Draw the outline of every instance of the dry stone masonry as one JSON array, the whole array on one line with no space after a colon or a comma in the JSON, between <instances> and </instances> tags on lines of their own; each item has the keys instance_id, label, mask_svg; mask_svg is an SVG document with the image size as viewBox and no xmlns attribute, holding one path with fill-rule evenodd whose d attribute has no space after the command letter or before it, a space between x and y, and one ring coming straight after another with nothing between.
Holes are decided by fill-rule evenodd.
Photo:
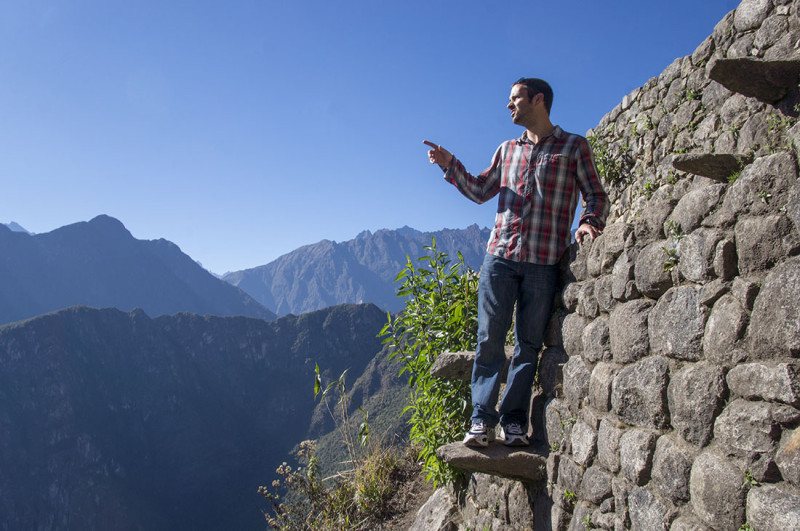
<instances>
[{"instance_id":1,"label":"dry stone masonry","mask_svg":"<svg viewBox=\"0 0 800 531\"><path fill-rule=\"evenodd\" d=\"M800 0L746 0L721 20L691 56L676 59L662 73L628 95L588 133L613 204L605 233L592 243L572 250L569 276L543 357L532 410L533 434L541 440L509 471L496 464L492 470L460 453L458 466L472 472L466 492L441 492L421 511L418 523L428 529L788 530L800 528L800 227L800 124L796 123L800 104ZM451 444L439 453L445 458L458 452Z\"/></svg>"}]
</instances>

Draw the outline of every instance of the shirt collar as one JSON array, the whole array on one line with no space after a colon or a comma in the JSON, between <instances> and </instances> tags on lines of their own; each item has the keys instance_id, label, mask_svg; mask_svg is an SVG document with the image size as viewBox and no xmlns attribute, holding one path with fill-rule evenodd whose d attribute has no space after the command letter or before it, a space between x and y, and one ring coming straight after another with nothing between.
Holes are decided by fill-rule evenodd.
<instances>
[{"instance_id":1,"label":"shirt collar","mask_svg":"<svg viewBox=\"0 0 800 531\"><path fill-rule=\"evenodd\" d=\"M557 139L562 137L564 132L560 126L556 125L550 134L542 139L543 141L551 137L553 137ZM532 144L532 142L527 138L527 130L522 133L521 137L515 142L519 145L527 143Z\"/></svg>"}]
</instances>

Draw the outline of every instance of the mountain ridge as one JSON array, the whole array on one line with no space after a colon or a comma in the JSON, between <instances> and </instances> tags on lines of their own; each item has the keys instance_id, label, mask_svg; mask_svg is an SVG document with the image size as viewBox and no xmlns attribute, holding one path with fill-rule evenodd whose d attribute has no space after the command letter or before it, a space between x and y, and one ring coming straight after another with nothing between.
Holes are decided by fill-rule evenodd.
<instances>
[{"instance_id":1,"label":"mountain ridge","mask_svg":"<svg viewBox=\"0 0 800 531\"><path fill-rule=\"evenodd\" d=\"M72 306L113 307L125 310L141 307L151 316L170 314L184 311L201 314L244 315L270 320L277 316L244 292L213 276L182 252L177 245L164 239L146 241L135 239L120 221L107 215L100 215L88 221L66 225L50 232L33 235L14 231L7 227L0 231L0 323L8 323Z\"/></svg>"},{"instance_id":2,"label":"mountain ridge","mask_svg":"<svg viewBox=\"0 0 800 531\"><path fill-rule=\"evenodd\" d=\"M341 243L325 240L298 248L265 265L225 274L222 279L246 292L264 306L279 315L298 314L328 306L346 303L371 302L388 311L398 311L405 303L396 296L395 277L404 268L408 257L413 261L427 253L423 247L432 245L432 238L436 240L437 249L447 254L455 261L457 253L462 253L466 264L473 269L478 269L483 259L490 231L474 224L464 229L446 229L430 232L418 231L407 226L396 230L382 229L375 232L363 231L353 239Z\"/></svg>"}]
</instances>

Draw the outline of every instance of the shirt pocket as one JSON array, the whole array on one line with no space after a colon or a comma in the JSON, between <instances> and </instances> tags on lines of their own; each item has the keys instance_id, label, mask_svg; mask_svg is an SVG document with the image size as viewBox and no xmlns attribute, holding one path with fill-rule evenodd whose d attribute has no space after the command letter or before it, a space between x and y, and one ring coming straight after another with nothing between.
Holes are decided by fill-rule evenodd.
<instances>
[{"instance_id":1,"label":"shirt pocket","mask_svg":"<svg viewBox=\"0 0 800 531\"><path fill-rule=\"evenodd\" d=\"M559 189L563 189L565 185L564 181L569 175L569 159L566 155L559 153L554 154L550 153L542 153L537 156L533 173L534 179L534 183L530 183L535 187L533 191L537 196L546 197Z\"/></svg>"}]
</instances>

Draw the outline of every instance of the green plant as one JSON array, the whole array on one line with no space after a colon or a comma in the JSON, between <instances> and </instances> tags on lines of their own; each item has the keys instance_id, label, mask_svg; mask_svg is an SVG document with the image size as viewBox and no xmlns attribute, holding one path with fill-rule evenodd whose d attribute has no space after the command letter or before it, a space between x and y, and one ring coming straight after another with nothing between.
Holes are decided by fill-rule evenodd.
<instances>
[{"instance_id":1,"label":"green plant","mask_svg":"<svg viewBox=\"0 0 800 531\"><path fill-rule=\"evenodd\" d=\"M319 366L315 364L314 398L319 397L324 404L330 416L336 421L338 411L338 425L342 432L344 440L350 459L350 463L355 467L361 463L356 441L360 447L366 447L369 437L368 413L359 405L354 403L348 395L345 381L348 370L344 371L336 380L323 387ZM356 409L360 412L362 419L357 431L357 440L354 434L350 414L351 404L355 405ZM335 406L331 408L328 397L335 390L339 397Z\"/></svg>"},{"instance_id":2,"label":"green plant","mask_svg":"<svg viewBox=\"0 0 800 531\"><path fill-rule=\"evenodd\" d=\"M673 220L669 220L665 223L666 235L672 238L676 243L683 239L686 236L681 227L678 223Z\"/></svg>"},{"instance_id":3,"label":"green plant","mask_svg":"<svg viewBox=\"0 0 800 531\"><path fill-rule=\"evenodd\" d=\"M684 96L686 100L696 100L701 98L702 96L702 92L696 90L696 89L689 87L687 87L684 92Z\"/></svg>"},{"instance_id":4,"label":"green plant","mask_svg":"<svg viewBox=\"0 0 800 531\"><path fill-rule=\"evenodd\" d=\"M581 521L581 522L586 530L590 529L591 525L591 515L587 514Z\"/></svg>"},{"instance_id":5,"label":"green plant","mask_svg":"<svg viewBox=\"0 0 800 531\"><path fill-rule=\"evenodd\" d=\"M764 190L759 190L757 194L761 202L768 205L768 201L772 198L772 194L769 193Z\"/></svg>"},{"instance_id":6,"label":"green plant","mask_svg":"<svg viewBox=\"0 0 800 531\"><path fill-rule=\"evenodd\" d=\"M668 173L666 178L666 182L669 184L673 184L673 185L677 183L679 179L677 174L674 169L670 169Z\"/></svg>"},{"instance_id":7,"label":"green plant","mask_svg":"<svg viewBox=\"0 0 800 531\"><path fill-rule=\"evenodd\" d=\"M732 184L732 183L736 182L741 175L742 171L741 167L739 170L735 171L728 176L727 179L728 183Z\"/></svg>"},{"instance_id":8,"label":"green plant","mask_svg":"<svg viewBox=\"0 0 800 531\"><path fill-rule=\"evenodd\" d=\"M646 198L650 199L655 191L658 189L658 186L653 179L648 179L644 184L643 193Z\"/></svg>"},{"instance_id":9,"label":"green plant","mask_svg":"<svg viewBox=\"0 0 800 531\"><path fill-rule=\"evenodd\" d=\"M743 524L738 528L738 531L754 531L753 527L748 523L747 522Z\"/></svg>"},{"instance_id":10,"label":"green plant","mask_svg":"<svg viewBox=\"0 0 800 531\"><path fill-rule=\"evenodd\" d=\"M624 167L621 161L611 153L610 148L607 142L595 135L589 135L587 139L591 145L595 160L596 165L599 173L606 183L612 184L622 181L624 176L623 171Z\"/></svg>"},{"instance_id":11,"label":"green plant","mask_svg":"<svg viewBox=\"0 0 800 531\"><path fill-rule=\"evenodd\" d=\"M435 378L430 375L430 368L441 352L474 350L477 326L477 299L478 275L466 266L459 252L457 263L452 265L447 255L437 250L435 239L431 245L424 248L430 253L418 259L424 266L419 267L409 258L405 267L397 277L397 281L403 281L397 296L406 297L406 307L394 317L388 314L388 322L380 332L384 343L393 348L391 358L402 364L401 375L406 375L411 389L407 409L410 413L410 435L412 442L418 445L427 479L437 483L455 481L457 472L438 459L436 452L437 447L459 439L466 427L470 411L469 388L468 383Z\"/></svg>"},{"instance_id":12,"label":"green plant","mask_svg":"<svg viewBox=\"0 0 800 531\"><path fill-rule=\"evenodd\" d=\"M751 470L746 470L743 475L744 477L743 482L741 486L742 488L749 487L757 486L760 484L754 477Z\"/></svg>"},{"instance_id":13,"label":"green plant","mask_svg":"<svg viewBox=\"0 0 800 531\"><path fill-rule=\"evenodd\" d=\"M662 246L662 248L666 255L666 258L663 264L663 271L671 271L678 265L679 261L679 257L677 252L675 249L671 249Z\"/></svg>"},{"instance_id":14,"label":"green plant","mask_svg":"<svg viewBox=\"0 0 800 531\"><path fill-rule=\"evenodd\" d=\"M563 496L564 499L567 503L572 504L576 501L576 494L572 491L568 489L565 489Z\"/></svg>"}]
</instances>

